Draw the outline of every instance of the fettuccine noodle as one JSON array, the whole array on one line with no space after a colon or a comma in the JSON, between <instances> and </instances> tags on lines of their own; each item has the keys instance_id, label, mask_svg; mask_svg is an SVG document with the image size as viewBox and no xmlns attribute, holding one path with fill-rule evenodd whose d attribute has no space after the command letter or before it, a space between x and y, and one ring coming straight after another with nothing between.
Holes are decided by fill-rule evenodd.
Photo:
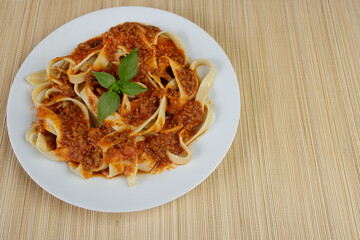
<instances>
[{"instance_id":1,"label":"fettuccine noodle","mask_svg":"<svg viewBox=\"0 0 360 240\"><path fill-rule=\"evenodd\" d=\"M37 110L37 121L26 133L26 140L51 160L66 162L72 171L85 178L100 175L109 178L119 175L125 175L130 186L134 185L137 171L149 172L163 169L168 166L186 164L192 159L189 145L208 129L213 119L213 111L207 97L215 78L215 71L211 63L204 59L198 59L189 64L181 41L175 34L161 31L158 27L128 22L116 26L99 36L82 43L68 56L55 58L49 62L45 70L27 76L27 81L34 86L32 100ZM102 94L107 91L97 81L91 71L104 71L113 75L118 79L117 67L123 58L138 46L139 65L137 74L133 81L149 90L135 96L121 95L120 107L115 113L104 119L103 124L99 126L97 104ZM198 66L205 66L210 70L201 80L197 73Z\"/></svg>"}]
</instances>

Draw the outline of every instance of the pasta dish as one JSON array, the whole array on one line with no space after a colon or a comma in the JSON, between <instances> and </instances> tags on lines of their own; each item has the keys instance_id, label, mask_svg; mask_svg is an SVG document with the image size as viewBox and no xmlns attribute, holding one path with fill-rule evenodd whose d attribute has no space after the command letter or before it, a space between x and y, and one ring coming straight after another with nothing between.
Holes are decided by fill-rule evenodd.
<instances>
[{"instance_id":1,"label":"pasta dish","mask_svg":"<svg viewBox=\"0 0 360 240\"><path fill-rule=\"evenodd\" d=\"M213 119L213 113L207 96L215 78L215 71L211 63L203 58L189 63L183 45L179 38L173 33L162 31L157 27L134 22L127 22L116 26L99 36L79 44L70 55L52 59L45 69L27 76L27 81L34 86L32 93L32 100L37 112L37 120L27 132L25 138L29 142L49 159L66 162L71 170L84 178L100 175L109 178L122 174L127 178L129 186L133 186L138 171L149 172L160 171L169 166L187 164L191 159L189 145L208 129ZM208 73L203 77L199 77L196 70L200 66L208 67Z\"/></svg>"}]
</instances>

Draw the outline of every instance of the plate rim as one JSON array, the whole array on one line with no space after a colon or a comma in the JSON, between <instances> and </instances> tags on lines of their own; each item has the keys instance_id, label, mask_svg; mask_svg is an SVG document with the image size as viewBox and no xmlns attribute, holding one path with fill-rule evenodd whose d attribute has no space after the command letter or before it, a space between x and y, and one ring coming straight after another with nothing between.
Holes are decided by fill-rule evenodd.
<instances>
[{"instance_id":1,"label":"plate rim","mask_svg":"<svg viewBox=\"0 0 360 240\"><path fill-rule=\"evenodd\" d=\"M191 21L183 17L171 12L160 9L147 7L127 6L107 8L87 13L69 21L57 28L45 37L31 50L22 63L17 72L10 87L7 105L7 115L6 113L7 128L11 146L18 161L28 175L36 184L56 198L75 206L90 210L104 212L131 212L140 211L157 207L174 200L184 195L198 186L214 171L223 160L233 144L240 122L241 102L239 84L235 71L227 55L218 43L204 30L199 26ZM203 176L201 180L181 193L174 198L172 197L159 202L150 207L139 208L127 210L115 210L89 207L64 198L60 197L41 182L36 177L29 173L29 170L26 168L21 160L14 144L15 139L10 129L12 129L10 121L9 112L11 96L13 96L14 86L15 81L20 77L18 76L27 60L36 49L47 41L48 37L63 29L68 25L74 24L80 19L93 14L97 14L111 10L116 10L119 9L133 9L145 9L148 11L156 11L161 12L164 14L169 14L176 18L180 18L185 21L201 30L201 31L207 35L207 38L213 40L215 43L224 54L228 61L232 70L232 74L236 82L237 87L236 89L238 102L237 103L239 109L235 112L236 126L230 138L230 144L226 147L226 151L222 154L222 158L217 161L216 166ZM35 110L28 110L31 112ZM119 22L114 24L120 24Z\"/></svg>"}]
</instances>

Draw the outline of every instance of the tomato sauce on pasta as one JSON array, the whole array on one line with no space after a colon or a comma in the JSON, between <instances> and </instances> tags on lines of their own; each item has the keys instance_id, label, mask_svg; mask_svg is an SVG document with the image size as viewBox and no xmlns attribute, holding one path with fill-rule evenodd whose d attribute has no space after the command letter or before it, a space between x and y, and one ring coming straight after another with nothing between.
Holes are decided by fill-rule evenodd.
<instances>
[{"instance_id":1,"label":"tomato sauce on pasta","mask_svg":"<svg viewBox=\"0 0 360 240\"><path fill-rule=\"evenodd\" d=\"M101 35L79 44L70 55L53 59L46 68L46 80L40 72L32 74L29 82L35 86L32 97L37 113L38 120L26 135L26 139L50 159L66 162L72 171L85 178L101 175L107 178L122 175L126 176L131 187L135 183L136 172L158 172L169 166L185 164L191 160L191 153L187 146L208 129L212 121L213 111L208 103L207 96L215 77L215 72L210 62L204 59L188 62L182 43L175 34L162 31L157 27L134 22L127 22L113 27ZM118 65L134 48L138 48L138 73L131 81L147 88L148 90L135 96L121 95L120 106L116 112L104 119L102 125L99 125L97 107L99 99L108 90L98 83L92 71L102 71L110 74L119 79ZM197 74L197 67L202 65L210 68L208 73L202 80Z\"/></svg>"}]
</instances>

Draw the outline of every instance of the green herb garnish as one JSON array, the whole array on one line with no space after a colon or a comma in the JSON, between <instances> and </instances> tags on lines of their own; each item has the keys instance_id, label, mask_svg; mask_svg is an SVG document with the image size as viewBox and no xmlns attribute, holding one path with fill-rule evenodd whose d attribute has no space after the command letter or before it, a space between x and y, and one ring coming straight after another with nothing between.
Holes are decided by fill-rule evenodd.
<instances>
[{"instance_id":1,"label":"green herb garnish","mask_svg":"<svg viewBox=\"0 0 360 240\"><path fill-rule=\"evenodd\" d=\"M120 105L120 94L123 93L129 95L136 95L148 90L136 83L129 81L136 76L138 67L138 57L137 52L138 48L136 48L121 61L118 67L119 73L119 78L118 82L115 77L109 73L103 72L92 72L101 86L110 90L102 94L98 102L97 108L100 125L101 125L104 119L115 112L116 112Z\"/></svg>"}]
</instances>

